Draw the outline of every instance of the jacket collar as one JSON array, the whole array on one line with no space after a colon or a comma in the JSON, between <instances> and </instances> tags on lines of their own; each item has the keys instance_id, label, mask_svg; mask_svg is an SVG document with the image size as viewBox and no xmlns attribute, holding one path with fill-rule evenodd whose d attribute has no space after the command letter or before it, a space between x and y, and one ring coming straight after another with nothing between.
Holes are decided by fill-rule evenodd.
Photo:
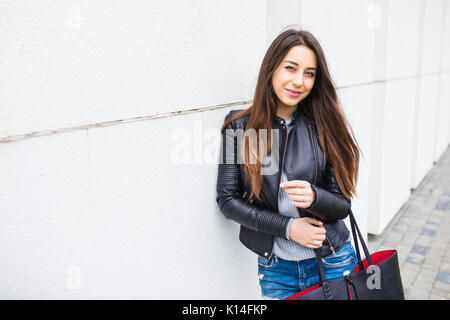
<instances>
[{"instance_id":1,"label":"jacket collar","mask_svg":"<svg viewBox=\"0 0 450 320\"><path fill-rule=\"evenodd\" d=\"M292 125L295 125L296 121L300 115L300 107L297 103L296 109L292 114L291 116L292 120ZM286 122L286 120L281 117L280 117L275 114L274 121L275 121L279 124L285 124Z\"/></svg>"}]
</instances>

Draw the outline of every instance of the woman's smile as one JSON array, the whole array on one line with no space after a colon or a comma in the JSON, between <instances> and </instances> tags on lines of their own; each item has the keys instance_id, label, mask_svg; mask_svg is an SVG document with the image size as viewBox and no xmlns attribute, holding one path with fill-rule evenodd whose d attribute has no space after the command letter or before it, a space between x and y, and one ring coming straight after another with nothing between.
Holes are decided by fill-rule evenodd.
<instances>
[{"instance_id":1,"label":"woman's smile","mask_svg":"<svg viewBox=\"0 0 450 320\"><path fill-rule=\"evenodd\" d=\"M291 97L299 97L302 93L302 92L294 90L286 89L286 90Z\"/></svg>"}]
</instances>

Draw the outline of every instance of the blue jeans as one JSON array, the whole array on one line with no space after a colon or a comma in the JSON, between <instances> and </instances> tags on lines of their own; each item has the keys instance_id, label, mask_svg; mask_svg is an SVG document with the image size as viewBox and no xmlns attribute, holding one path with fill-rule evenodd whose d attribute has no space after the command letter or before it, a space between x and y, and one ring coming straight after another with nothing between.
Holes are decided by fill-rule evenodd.
<instances>
[{"instance_id":1,"label":"blue jeans","mask_svg":"<svg viewBox=\"0 0 450 320\"><path fill-rule=\"evenodd\" d=\"M261 289L261 296L273 299L285 299L309 287L319 283L318 268L316 258L309 259L298 261L292 261L284 260L273 254L268 258L258 255L258 266L259 282ZM350 241L348 241L335 253L322 258L322 263L327 281L333 281L343 276L345 271L351 273L357 265L357 258L356 253Z\"/></svg>"}]
</instances>

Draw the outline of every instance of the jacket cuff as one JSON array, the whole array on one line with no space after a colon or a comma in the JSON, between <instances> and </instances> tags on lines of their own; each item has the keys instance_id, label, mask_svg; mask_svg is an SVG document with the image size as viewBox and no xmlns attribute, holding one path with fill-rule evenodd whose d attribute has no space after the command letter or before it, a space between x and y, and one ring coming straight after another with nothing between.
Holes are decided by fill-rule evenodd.
<instances>
[{"instance_id":1,"label":"jacket cuff","mask_svg":"<svg viewBox=\"0 0 450 320\"><path fill-rule=\"evenodd\" d=\"M289 236L289 232L291 224L292 224L293 218L290 218L287 224L286 229L285 236L287 240L291 240Z\"/></svg>"},{"instance_id":2,"label":"jacket cuff","mask_svg":"<svg viewBox=\"0 0 450 320\"><path fill-rule=\"evenodd\" d=\"M312 190L314 190L314 199L312 203L309 208L313 207L313 205L314 207L317 201L317 193L316 186L312 184L310 184Z\"/></svg>"},{"instance_id":3,"label":"jacket cuff","mask_svg":"<svg viewBox=\"0 0 450 320\"><path fill-rule=\"evenodd\" d=\"M311 205L311 206L304 209L312 214L322 219L323 221L328 223L333 222L339 219L343 219L347 217L350 205L350 201L344 197L331 192L318 186L314 186L316 193L316 197L315 201Z\"/></svg>"}]
</instances>

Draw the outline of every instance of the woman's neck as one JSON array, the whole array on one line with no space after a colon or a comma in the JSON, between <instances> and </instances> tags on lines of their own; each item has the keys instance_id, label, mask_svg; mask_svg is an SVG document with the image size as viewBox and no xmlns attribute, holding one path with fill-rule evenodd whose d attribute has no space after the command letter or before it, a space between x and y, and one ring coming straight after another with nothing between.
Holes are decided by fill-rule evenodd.
<instances>
[{"instance_id":1,"label":"woman's neck","mask_svg":"<svg viewBox=\"0 0 450 320\"><path fill-rule=\"evenodd\" d=\"M289 120L292 115L295 111L298 105L294 106L279 105L277 108L277 116L282 118L286 120Z\"/></svg>"}]
</instances>

